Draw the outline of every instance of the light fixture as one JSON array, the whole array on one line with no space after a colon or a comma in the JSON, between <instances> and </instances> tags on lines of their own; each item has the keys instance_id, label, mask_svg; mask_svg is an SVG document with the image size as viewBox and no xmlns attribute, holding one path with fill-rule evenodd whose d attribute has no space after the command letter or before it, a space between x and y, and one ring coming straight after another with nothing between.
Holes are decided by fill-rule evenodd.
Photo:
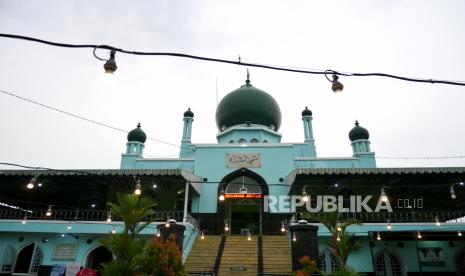
<instances>
[{"instance_id":1,"label":"light fixture","mask_svg":"<svg viewBox=\"0 0 465 276\"><path fill-rule=\"evenodd\" d=\"M100 46L96 47L95 47L93 51L93 55L98 59L102 61L106 61L103 67L104 67L105 73L109 74L113 74L117 69L117 67L115 59L115 55L116 51L111 49L110 51L110 55L109 59L105 59L101 58L96 55L96 51Z\"/></svg>"},{"instance_id":2,"label":"light fixture","mask_svg":"<svg viewBox=\"0 0 465 276\"><path fill-rule=\"evenodd\" d=\"M293 234L293 239L292 237L293 242L296 242L297 241L295 231Z\"/></svg>"},{"instance_id":3,"label":"light fixture","mask_svg":"<svg viewBox=\"0 0 465 276\"><path fill-rule=\"evenodd\" d=\"M37 181L36 177L33 177L29 182L26 187L29 189L33 189L34 188Z\"/></svg>"},{"instance_id":4,"label":"light fixture","mask_svg":"<svg viewBox=\"0 0 465 276\"><path fill-rule=\"evenodd\" d=\"M380 241L381 240L381 236L379 232L377 232L377 240Z\"/></svg>"},{"instance_id":5,"label":"light fixture","mask_svg":"<svg viewBox=\"0 0 465 276\"><path fill-rule=\"evenodd\" d=\"M107 223L111 223L112 221L112 216L111 212L109 213L108 214L106 221Z\"/></svg>"},{"instance_id":6,"label":"light fixture","mask_svg":"<svg viewBox=\"0 0 465 276\"><path fill-rule=\"evenodd\" d=\"M205 238L204 233L204 231L201 231L201 236L199 237L203 240Z\"/></svg>"},{"instance_id":7,"label":"light fixture","mask_svg":"<svg viewBox=\"0 0 465 276\"><path fill-rule=\"evenodd\" d=\"M338 231L336 239L338 243L339 242L341 241L340 234Z\"/></svg>"},{"instance_id":8,"label":"light fixture","mask_svg":"<svg viewBox=\"0 0 465 276\"><path fill-rule=\"evenodd\" d=\"M27 222L27 216L24 216L23 220L21 222L22 224L26 224Z\"/></svg>"},{"instance_id":9,"label":"light fixture","mask_svg":"<svg viewBox=\"0 0 465 276\"><path fill-rule=\"evenodd\" d=\"M136 182L136 186L134 192L135 195L140 195L141 193L141 186L140 181L141 183L140 179L137 179Z\"/></svg>"},{"instance_id":10,"label":"light fixture","mask_svg":"<svg viewBox=\"0 0 465 276\"><path fill-rule=\"evenodd\" d=\"M437 216L435 218L435 222L436 226L441 226L441 224Z\"/></svg>"},{"instance_id":11,"label":"light fixture","mask_svg":"<svg viewBox=\"0 0 465 276\"><path fill-rule=\"evenodd\" d=\"M457 235L461 237L462 235L462 233L459 229L457 232Z\"/></svg>"},{"instance_id":12,"label":"light fixture","mask_svg":"<svg viewBox=\"0 0 465 276\"><path fill-rule=\"evenodd\" d=\"M43 184L40 182L36 185L39 187L42 187Z\"/></svg>"},{"instance_id":13,"label":"light fixture","mask_svg":"<svg viewBox=\"0 0 465 276\"><path fill-rule=\"evenodd\" d=\"M337 222L336 227L337 231L340 232L342 231L342 228L339 222L338 224Z\"/></svg>"},{"instance_id":14,"label":"light fixture","mask_svg":"<svg viewBox=\"0 0 465 276\"><path fill-rule=\"evenodd\" d=\"M285 227L285 224L283 220L281 223L281 229L280 229L283 234L286 230Z\"/></svg>"},{"instance_id":15,"label":"light fixture","mask_svg":"<svg viewBox=\"0 0 465 276\"><path fill-rule=\"evenodd\" d=\"M67 230L71 230L72 228L71 224L68 224L67 226Z\"/></svg>"},{"instance_id":16,"label":"light fixture","mask_svg":"<svg viewBox=\"0 0 465 276\"><path fill-rule=\"evenodd\" d=\"M64 232L63 234L62 232L61 237L64 238L65 236Z\"/></svg>"},{"instance_id":17,"label":"light fixture","mask_svg":"<svg viewBox=\"0 0 465 276\"><path fill-rule=\"evenodd\" d=\"M228 232L229 230L229 225L227 221L225 221L225 227L224 228L225 232Z\"/></svg>"},{"instance_id":18,"label":"light fixture","mask_svg":"<svg viewBox=\"0 0 465 276\"><path fill-rule=\"evenodd\" d=\"M170 227L170 224L169 219L168 219L165 224L165 227L168 228Z\"/></svg>"},{"instance_id":19,"label":"light fixture","mask_svg":"<svg viewBox=\"0 0 465 276\"><path fill-rule=\"evenodd\" d=\"M47 210L46 212L46 216L49 217L52 215L52 211L51 207L53 206L50 205Z\"/></svg>"},{"instance_id":20,"label":"light fixture","mask_svg":"<svg viewBox=\"0 0 465 276\"><path fill-rule=\"evenodd\" d=\"M115 226L113 226L111 232L112 234L116 234L116 231Z\"/></svg>"},{"instance_id":21,"label":"light fixture","mask_svg":"<svg viewBox=\"0 0 465 276\"><path fill-rule=\"evenodd\" d=\"M153 184L152 186L155 190L157 188L157 184Z\"/></svg>"},{"instance_id":22,"label":"light fixture","mask_svg":"<svg viewBox=\"0 0 465 276\"><path fill-rule=\"evenodd\" d=\"M418 230L417 235L418 240L419 239L422 239L422 236L420 232Z\"/></svg>"},{"instance_id":23,"label":"light fixture","mask_svg":"<svg viewBox=\"0 0 465 276\"><path fill-rule=\"evenodd\" d=\"M381 187L381 194L380 198L382 202L387 202L388 200L388 196L386 194L384 186L382 189Z\"/></svg>"},{"instance_id":24,"label":"light fixture","mask_svg":"<svg viewBox=\"0 0 465 276\"><path fill-rule=\"evenodd\" d=\"M161 235L160 231L159 233L158 231L156 235L158 236L156 237L158 237L162 236Z\"/></svg>"},{"instance_id":25,"label":"light fixture","mask_svg":"<svg viewBox=\"0 0 465 276\"><path fill-rule=\"evenodd\" d=\"M95 202L94 204L93 202L91 205L91 208L95 208L96 206Z\"/></svg>"},{"instance_id":26,"label":"light fixture","mask_svg":"<svg viewBox=\"0 0 465 276\"><path fill-rule=\"evenodd\" d=\"M392 228L392 226L389 219L388 218L386 228L389 230L393 229Z\"/></svg>"},{"instance_id":27,"label":"light fixture","mask_svg":"<svg viewBox=\"0 0 465 276\"><path fill-rule=\"evenodd\" d=\"M452 184L450 187L450 191L451 199L456 199L455 189L454 188Z\"/></svg>"},{"instance_id":28,"label":"light fixture","mask_svg":"<svg viewBox=\"0 0 465 276\"><path fill-rule=\"evenodd\" d=\"M339 187L339 183L336 182L334 185L334 187L338 188Z\"/></svg>"},{"instance_id":29,"label":"light fixture","mask_svg":"<svg viewBox=\"0 0 465 276\"><path fill-rule=\"evenodd\" d=\"M225 195L224 197L225 193L224 187L222 187L220 191L219 199L220 201L224 201L225 199Z\"/></svg>"},{"instance_id":30,"label":"light fixture","mask_svg":"<svg viewBox=\"0 0 465 276\"><path fill-rule=\"evenodd\" d=\"M252 234L248 233L247 240L250 241L251 241L251 235Z\"/></svg>"},{"instance_id":31,"label":"light fixture","mask_svg":"<svg viewBox=\"0 0 465 276\"><path fill-rule=\"evenodd\" d=\"M306 192L306 187L308 186L304 186L302 192L302 196L303 196L302 200L305 202L308 202L309 198Z\"/></svg>"}]
</instances>

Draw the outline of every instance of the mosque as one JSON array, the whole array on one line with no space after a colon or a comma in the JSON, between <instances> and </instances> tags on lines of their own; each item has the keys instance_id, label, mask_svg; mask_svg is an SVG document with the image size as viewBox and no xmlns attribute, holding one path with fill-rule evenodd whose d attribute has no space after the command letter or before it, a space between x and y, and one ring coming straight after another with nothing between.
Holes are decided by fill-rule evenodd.
<instances>
[{"instance_id":1,"label":"mosque","mask_svg":"<svg viewBox=\"0 0 465 276\"><path fill-rule=\"evenodd\" d=\"M97 268L100 263L113 257L98 241L112 232L122 230L122 222L112 221L106 202L115 200L116 192L131 192L135 189L154 198L158 204L156 210L159 221L142 232L148 237L155 235L169 222L185 226L181 248L187 271L194 275L290 275L296 252L303 249L296 244L307 237L303 232L296 236L292 229L296 225L318 225L316 250L321 270L330 273L342 266L329 244L331 235L321 223L327 212L341 211L341 218L356 220L358 224L350 226L347 231L354 234L361 247L352 253L348 261L349 266L366 275L465 275L465 242L462 236L465 199L465 169L460 167L408 168L377 168L375 154L371 148L369 132L357 120L348 135L353 154L348 157L317 157L312 121L312 111L305 106L301 114L303 142L281 143L281 113L279 105L271 95L253 86L248 75L244 84L221 99L216 111L217 143L193 144L190 138L194 127L194 112L189 108L183 115L183 129L179 158L144 158L144 150L147 137L140 124L127 135L126 151L122 154L120 169L84 170L0 170L0 275L49 275L53 265ZM254 257L242 261L244 254ZM28 182L32 188L26 188Z\"/></svg>"}]
</instances>

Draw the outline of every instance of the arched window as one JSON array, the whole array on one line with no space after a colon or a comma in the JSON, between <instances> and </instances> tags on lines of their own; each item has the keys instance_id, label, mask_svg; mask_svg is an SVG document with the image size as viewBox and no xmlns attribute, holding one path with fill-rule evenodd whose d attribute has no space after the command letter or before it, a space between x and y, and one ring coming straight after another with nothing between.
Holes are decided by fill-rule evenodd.
<instances>
[{"instance_id":1,"label":"arched window","mask_svg":"<svg viewBox=\"0 0 465 276\"><path fill-rule=\"evenodd\" d=\"M229 142L230 144L234 143L234 140L230 140Z\"/></svg>"},{"instance_id":2,"label":"arched window","mask_svg":"<svg viewBox=\"0 0 465 276\"><path fill-rule=\"evenodd\" d=\"M340 265L338 258L336 256L333 251L328 248L326 248L320 253L319 258L319 266L320 270L328 274L330 274L334 272L339 269Z\"/></svg>"},{"instance_id":3,"label":"arched window","mask_svg":"<svg viewBox=\"0 0 465 276\"><path fill-rule=\"evenodd\" d=\"M246 140L243 138L242 137L239 141L239 143L246 143Z\"/></svg>"},{"instance_id":4,"label":"arched window","mask_svg":"<svg viewBox=\"0 0 465 276\"><path fill-rule=\"evenodd\" d=\"M258 143L258 139L254 138L253 139L252 138L250 142L253 143Z\"/></svg>"},{"instance_id":5,"label":"arched window","mask_svg":"<svg viewBox=\"0 0 465 276\"><path fill-rule=\"evenodd\" d=\"M14 249L11 245L7 244L5 248L2 255L1 254L0 265L0 273L11 273L14 262L15 256L16 254Z\"/></svg>"},{"instance_id":6,"label":"arched window","mask_svg":"<svg viewBox=\"0 0 465 276\"><path fill-rule=\"evenodd\" d=\"M402 262L399 256L387 250L383 250L383 251L379 253L375 259L375 272L377 276L404 276L405 272L403 268Z\"/></svg>"},{"instance_id":7,"label":"arched window","mask_svg":"<svg viewBox=\"0 0 465 276\"><path fill-rule=\"evenodd\" d=\"M268 141L267 140L263 140L263 143L268 143Z\"/></svg>"}]
</instances>

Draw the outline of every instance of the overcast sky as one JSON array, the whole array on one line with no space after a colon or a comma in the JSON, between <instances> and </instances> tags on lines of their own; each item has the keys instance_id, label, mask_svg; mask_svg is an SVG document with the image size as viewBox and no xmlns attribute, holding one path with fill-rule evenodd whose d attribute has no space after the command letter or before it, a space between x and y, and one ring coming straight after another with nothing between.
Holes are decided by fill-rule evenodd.
<instances>
[{"instance_id":1,"label":"overcast sky","mask_svg":"<svg viewBox=\"0 0 465 276\"><path fill-rule=\"evenodd\" d=\"M171 1L118 1L28 1L0 0L0 32L30 36L58 42L82 44L106 44L129 50L178 52L234 60L240 55L243 61L315 69L329 69L351 72L381 72L414 77L465 81L465 1ZM118 69L112 78L105 77L101 62L93 57L91 49L65 49L25 41L0 38L0 89L94 120L130 131L140 122L149 137L176 144L180 143L182 132L182 114L189 106L195 114L192 139L194 143L215 143L217 131L215 123L216 98L215 83L217 78L219 98L242 85L246 75L245 67L169 57L146 57L116 54ZM300 74L250 68L252 84L272 95L282 108L282 142L300 142L304 140L301 112L306 105L313 111L314 136L319 157L348 157L352 155L348 134L356 119L369 130L372 149L378 157L432 157L465 155L465 87L434 84L421 84L376 77L341 77L344 93L334 94L324 76ZM57 168L118 168L126 140L126 134L58 113L0 93L0 162ZM464 166L465 159L415 160L378 158L378 167L433 166ZM179 148L150 141L146 142L145 157L175 157L179 152ZM96 52L100 57L107 57L108 51L102 50Z\"/></svg>"}]
</instances>

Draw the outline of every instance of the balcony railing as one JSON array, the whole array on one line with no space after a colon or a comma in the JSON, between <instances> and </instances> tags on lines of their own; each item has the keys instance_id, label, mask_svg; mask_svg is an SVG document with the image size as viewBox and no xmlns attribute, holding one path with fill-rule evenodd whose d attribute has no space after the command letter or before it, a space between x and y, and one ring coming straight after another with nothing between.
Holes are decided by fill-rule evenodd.
<instances>
[{"instance_id":1,"label":"balcony railing","mask_svg":"<svg viewBox=\"0 0 465 276\"><path fill-rule=\"evenodd\" d=\"M409 222L421 222L425 223L430 222L435 222L436 218L441 222L465 222L465 211L415 211L411 212L394 212L390 213L386 212L374 212L370 213L366 212L354 213L340 213L340 221L351 220L356 220L365 223L377 223L390 221L391 223L402 222L406 223ZM326 216L331 215L330 213L320 213L300 212L295 214L295 220L299 220L303 219L309 222L320 222L325 220Z\"/></svg>"},{"instance_id":2,"label":"balcony railing","mask_svg":"<svg viewBox=\"0 0 465 276\"><path fill-rule=\"evenodd\" d=\"M84 209L66 210L62 210L56 209L52 210L51 216L46 216L47 210L29 210L28 212L15 209L0 209L0 219L23 219L26 215L28 220L60 220L71 221L75 220L84 221L106 221L111 212L107 210ZM178 222L183 222L183 211L156 211L153 215L145 217L142 221L146 221L153 218L156 221L165 221L169 219L174 219ZM112 221L120 221L122 219L112 214Z\"/></svg>"}]
</instances>

